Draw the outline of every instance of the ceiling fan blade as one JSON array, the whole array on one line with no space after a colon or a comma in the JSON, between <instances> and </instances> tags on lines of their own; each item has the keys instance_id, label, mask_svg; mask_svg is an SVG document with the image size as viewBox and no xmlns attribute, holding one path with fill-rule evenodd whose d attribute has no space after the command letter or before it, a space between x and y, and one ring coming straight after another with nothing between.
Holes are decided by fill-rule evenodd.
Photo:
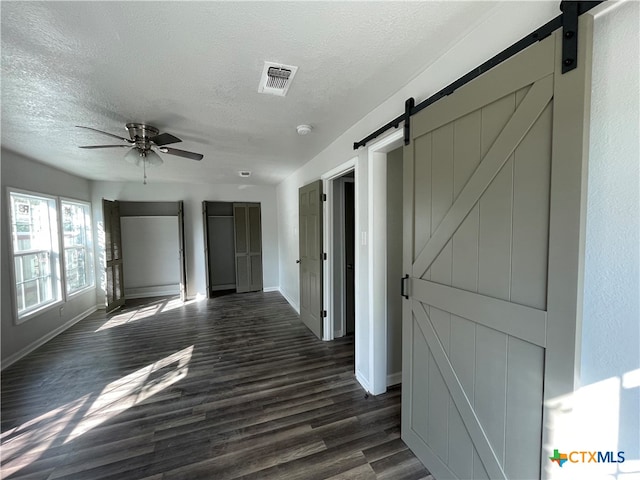
<instances>
[{"instance_id":1,"label":"ceiling fan blade","mask_svg":"<svg viewBox=\"0 0 640 480\"><path fill-rule=\"evenodd\" d=\"M112 148L132 148L131 145L96 145L94 146L79 146L79 148L88 149Z\"/></svg>"},{"instance_id":2,"label":"ceiling fan blade","mask_svg":"<svg viewBox=\"0 0 640 480\"><path fill-rule=\"evenodd\" d=\"M128 143L134 143L134 141L133 140L129 138L123 137L99 130L91 127L81 126L76 125L77 128L81 128L93 131L124 141Z\"/></svg>"},{"instance_id":3,"label":"ceiling fan blade","mask_svg":"<svg viewBox=\"0 0 640 480\"><path fill-rule=\"evenodd\" d=\"M175 143L182 142L182 140L168 133L162 133L150 138L149 140L159 146Z\"/></svg>"},{"instance_id":4,"label":"ceiling fan blade","mask_svg":"<svg viewBox=\"0 0 640 480\"><path fill-rule=\"evenodd\" d=\"M194 160L201 160L204 155L196 153L182 150L168 147L162 147L159 149L162 153L166 153Z\"/></svg>"}]
</instances>

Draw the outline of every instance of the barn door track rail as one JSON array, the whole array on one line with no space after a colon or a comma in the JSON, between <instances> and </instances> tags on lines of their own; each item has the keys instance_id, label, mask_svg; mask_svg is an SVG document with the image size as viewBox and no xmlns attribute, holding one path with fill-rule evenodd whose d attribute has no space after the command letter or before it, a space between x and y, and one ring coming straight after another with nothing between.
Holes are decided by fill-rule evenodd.
<instances>
[{"instance_id":1,"label":"barn door track rail","mask_svg":"<svg viewBox=\"0 0 640 480\"><path fill-rule=\"evenodd\" d=\"M413 97L406 100L405 105L405 112L378 129L353 145L354 150L362 147L388 130L399 127L400 123L404 121L404 142L407 146L410 142L410 117L432 104L449 95L467 83L503 62L533 44L546 38L562 26L563 32L562 61L562 74L567 73L577 67L577 60L578 42L577 37L579 16L590 10L604 1L575 1L563 0L560 4L561 14L469 72L420 103L416 105Z\"/></svg>"}]
</instances>

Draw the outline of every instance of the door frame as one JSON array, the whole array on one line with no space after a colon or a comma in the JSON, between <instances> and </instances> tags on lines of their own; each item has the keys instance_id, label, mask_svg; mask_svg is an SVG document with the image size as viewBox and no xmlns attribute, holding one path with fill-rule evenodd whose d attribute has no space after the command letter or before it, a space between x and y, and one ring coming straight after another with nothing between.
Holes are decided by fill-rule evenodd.
<instances>
[{"instance_id":1,"label":"door frame","mask_svg":"<svg viewBox=\"0 0 640 480\"><path fill-rule=\"evenodd\" d=\"M340 328L336 329L335 321L333 325L334 334L339 331L340 336L345 336L347 332L346 318L347 318L346 270L347 263L346 256L346 197L345 193L347 184L351 184L354 188L353 199L354 247L354 257L353 261L355 265L355 173L353 178L349 178L339 177L333 181L333 189L338 190L339 194L334 200L334 205L340 213L339 215L334 217L334 226L340 225L338 230L334 231L333 241L340 244L340 261L339 272L334 272L334 276L333 280L340 279L341 292L340 319ZM354 289L354 308L355 306L355 287ZM354 273L354 288L355 286L355 270Z\"/></svg>"},{"instance_id":2,"label":"door frame","mask_svg":"<svg viewBox=\"0 0 640 480\"><path fill-rule=\"evenodd\" d=\"M102 198L102 207L104 242L104 265L105 285L104 289L105 297L105 312L110 313L124 306L125 302L124 273L121 232L120 213L120 201ZM115 277L114 273L117 268L119 270L120 282L120 298L116 300L115 287ZM113 224L117 220L118 230L117 240L113 241ZM113 248L116 243L119 245L119 254L117 259L114 259ZM110 287L113 291L113 302L109 303L109 291ZM107 250L111 250L111 260L109 260L106 254ZM112 282L109 282L109 273L110 268L112 271ZM111 241L107 244L107 235ZM108 210L108 218L104 211ZM114 213L117 218L114 220Z\"/></svg>"},{"instance_id":3,"label":"door frame","mask_svg":"<svg viewBox=\"0 0 640 480\"><path fill-rule=\"evenodd\" d=\"M208 202L203 199L202 204L203 234L204 244L205 277L206 295L207 299L211 298L210 281L209 251L209 239L208 216Z\"/></svg>"},{"instance_id":4,"label":"door frame","mask_svg":"<svg viewBox=\"0 0 640 480\"><path fill-rule=\"evenodd\" d=\"M179 244L180 287L180 300L185 303L187 299L187 271L185 238L184 213L184 201L180 200L178 203L178 214L177 218L178 222Z\"/></svg>"},{"instance_id":5,"label":"door frame","mask_svg":"<svg viewBox=\"0 0 640 480\"><path fill-rule=\"evenodd\" d=\"M374 212L386 211L387 153L402 146L404 137L403 131L399 130L387 135L367 147L367 151L332 169L321 176L324 191L327 195L327 200L324 204L324 243L328 261L324 262L324 304L327 311L323 332L323 340L334 340L333 321L335 313L333 303L333 270L332 266L334 255L331 243L334 234L333 223L333 181L352 170L354 171L354 195L356 247L355 252L355 352L356 378L367 391L375 395L385 393L389 382L387 368L387 277L386 254L387 248L386 215L376 216ZM358 161L367 161L367 231L362 230L363 219L360 210L360 196L358 191L360 179ZM363 270L367 272L367 285L363 287L360 275ZM366 246L367 250L366 258L361 258L361 248ZM362 372L357 365L362 365L367 374Z\"/></svg>"},{"instance_id":6,"label":"door frame","mask_svg":"<svg viewBox=\"0 0 640 480\"><path fill-rule=\"evenodd\" d=\"M336 314L334 307L334 297L333 293L335 272L332 266L335 254L332 243L335 234L333 226L335 218L333 214L333 207L335 200L333 193L333 182L347 173L354 171L354 188L357 188L358 177L357 156L327 172L321 176L323 191L326 195L327 200L323 204L323 238L324 250L327 255L327 260L323 262L323 303L328 315L324 318L323 329L323 340L328 342L335 339L334 325L334 318ZM355 287L356 329L359 308L358 295L359 288L358 283L358 275L355 274ZM357 193L354 197L355 219L355 231L358 232L360 223L358 211L358 201ZM355 248L355 264L359 266L359 255L358 248Z\"/></svg>"},{"instance_id":7,"label":"door frame","mask_svg":"<svg viewBox=\"0 0 640 480\"><path fill-rule=\"evenodd\" d=\"M387 153L404 145L404 134L402 130L398 130L367 146L367 154L368 166L368 222L369 230L368 253L368 289L370 297L368 318L364 322L356 316L356 329L365 327L368 335L368 357L366 361L369 366L370 392L375 395L385 393L390 382L388 378L387 365L387 232L386 210L387 206ZM383 216L374 212L385 212Z\"/></svg>"},{"instance_id":8,"label":"door frame","mask_svg":"<svg viewBox=\"0 0 640 480\"><path fill-rule=\"evenodd\" d=\"M188 277L186 251L185 214L184 200L172 201L130 200L117 200L120 211L119 215L120 229L121 227L121 218L148 217L158 217L175 218L176 222L178 237L178 249L176 253L178 254L179 278L179 290L180 300L185 303L188 299ZM143 296L135 296L129 298L146 298ZM123 283L123 297L126 300L124 293L124 280ZM121 213L123 208L126 213Z\"/></svg>"}]
</instances>

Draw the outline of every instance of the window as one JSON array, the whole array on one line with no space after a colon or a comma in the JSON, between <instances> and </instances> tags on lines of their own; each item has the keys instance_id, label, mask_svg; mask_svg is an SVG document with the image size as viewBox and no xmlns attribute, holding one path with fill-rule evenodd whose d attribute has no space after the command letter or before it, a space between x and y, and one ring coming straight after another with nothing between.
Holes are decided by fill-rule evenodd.
<instances>
[{"instance_id":1,"label":"window","mask_svg":"<svg viewBox=\"0 0 640 480\"><path fill-rule=\"evenodd\" d=\"M59 271L56 202L54 198L10 191L11 224L16 297L18 318L23 317L32 312L61 299L60 278Z\"/></svg>"},{"instance_id":2,"label":"window","mask_svg":"<svg viewBox=\"0 0 640 480\"><path fill-rule=\"evenodd\" d=\"M62 221L66 291L68 295L92 286L94 282L92 255L91 220L89 204L63 200L61 204L62 210Z\"/></svg>"},{"instance_id":3,"label":"window","mask_svg":"<svg viewBox=\"0 0 640 480\"><path fill-rule=\"evenodd\" d=\"M90 204L80 201L60 199L40 194L9 190L14 275L15 281L15 296L18 324L42 309L61 301L65 295L72 295L95 285L94 277L91 211Z\"/></svg>"}]
</instances>

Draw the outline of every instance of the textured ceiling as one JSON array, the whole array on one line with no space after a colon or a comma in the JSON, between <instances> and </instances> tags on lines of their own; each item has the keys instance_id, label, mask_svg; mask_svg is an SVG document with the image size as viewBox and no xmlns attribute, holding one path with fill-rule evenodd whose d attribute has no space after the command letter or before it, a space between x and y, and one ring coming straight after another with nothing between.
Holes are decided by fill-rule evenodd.
<instances>
[{"instance_id":1,"label":"textured ceiling","mask_svg":"<svg viewBox=\"0 0 640 480\"><path fill-rule=\"evenodd\" d=\"M205 154L200 162L162 154L166 163L149 174L153 180L191 182L275 184L314 156L348 128L414 77L472 28L496 6L496 2L71 2L4 2L0 3L2 50L2 146L40 161L94 180L141 180L141 170L123 161L124 149L80 150L78 145L111 144L111 139L73 126L82 124L124 136L126 122L147 122L184 140L172 146ZM256 93L264 60L294 65L300 67L286 98ZM299 124L313 125L313 133L299 137L294 128ZM248 180L238 178L237 171L249 169L254 173Z\"/></svg>"}]
</instances>

